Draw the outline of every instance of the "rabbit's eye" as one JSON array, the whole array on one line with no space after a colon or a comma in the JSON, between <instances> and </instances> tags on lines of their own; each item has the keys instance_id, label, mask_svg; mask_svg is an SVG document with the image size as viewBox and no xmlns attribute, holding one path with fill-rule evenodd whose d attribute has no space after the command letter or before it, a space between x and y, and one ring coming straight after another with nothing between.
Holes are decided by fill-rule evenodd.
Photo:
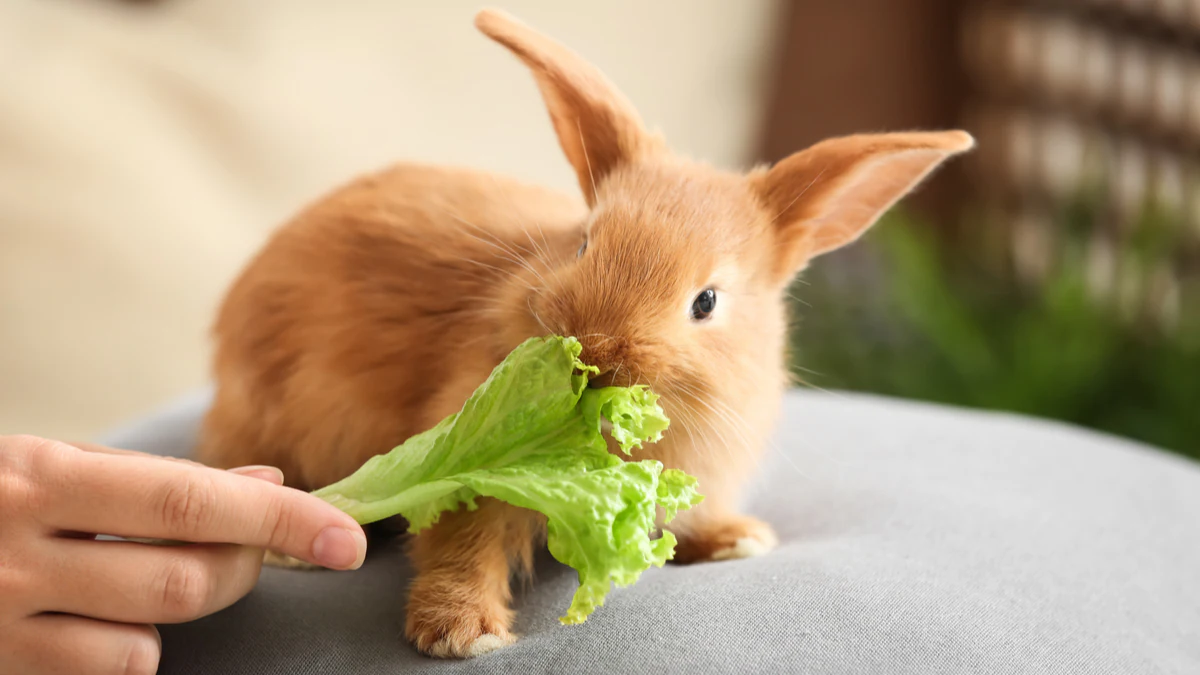
<instances>
[{"instance_id":1,"label":"rabbit's eye","mask_svg":"<svg viewBox=\"0 0 1200 675\"><path fill-rule=\"evenodd\" d=\"M582 257L586 250L587 250L588 244L585 239L580 247L577 252L577 258Z\"/></svg>"},{"instance_id":2,"label":"rabbit's eye","mask_svg":"<svg viewBox=\"0 0 1200 675\"><path fill-rule=\"evenodd\" d=\"M697 296L693 302L691 309L691 318L695 321L701 321L709 318L715 308L717 296L714 290L710 288L703 291Z\"/></svg>"}]
</instances>

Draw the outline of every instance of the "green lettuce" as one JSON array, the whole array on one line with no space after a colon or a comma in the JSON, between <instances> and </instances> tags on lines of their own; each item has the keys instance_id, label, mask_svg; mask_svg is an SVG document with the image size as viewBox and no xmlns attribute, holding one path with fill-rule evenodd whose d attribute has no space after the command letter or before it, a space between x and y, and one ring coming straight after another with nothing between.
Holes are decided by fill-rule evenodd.
<instances>
[{"instance_id":1,"label":"green lettuce","mask_svg":"<svg viewBox=\"0 0 1200 675\"><path fill-rule=\"evenodd\" d=\"M623 586L633 583L650 565L660 566L673 557L676 539L668 530L651 540L658 508L663 508L666 522L702 500L693 477L654 460L626 461L608 451L601 422L610 422L609 434L627 456L633 448L660 440L669 423L653 392L644 386L587 388L588 372L596 370L580 361L581 346L576 339L554 336L527 340L509 355L467 401L461 411L383 455L373 457L351 476L314 493L364 524L401 514L415 533L434 524L442 513L465 506L473 511L476 497L490 497L546 515L550 554L577 571L580 584L562 623L581 623L603 602L613 583Z\"/></svg>"}]
</instances>

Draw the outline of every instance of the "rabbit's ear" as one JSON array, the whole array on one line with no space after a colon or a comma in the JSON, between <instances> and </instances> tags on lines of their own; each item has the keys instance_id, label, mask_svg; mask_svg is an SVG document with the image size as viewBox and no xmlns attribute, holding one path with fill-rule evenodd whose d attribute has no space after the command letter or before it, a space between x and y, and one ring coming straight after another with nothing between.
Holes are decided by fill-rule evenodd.
<instances>
[{"instance_id":1,"label":"rabbit's ear","mask_svg":"<svg viewBox=\"0 0 1200 675\"><path fill-rule=\"evenodd\" d=\"M620 165L665 149L662 140L646 131L638 114L631 104L600 71L570 50L499 10L485 9L476 14L475 25L480 31L510 49L532 70L547 106L564 153L574 169L589 206L593 206L596 199L596 188L613 169Z\"/></svg>"},{"instance_id":2,"label":"rabbit's ear","mask_svg":"<svg viewBox=\"0 0 1200 675\"><path fill-rule=\"evenodd\" d=\"M774 273L779 282L787 281L813 258L853 242L889 208L908 193L945 160L974 146L974 139L964 131L946 131L855 135L826 140L790 156L768 170L751 176L750 180L772 222L778 236Z\"/></svg>"}]
</instances>

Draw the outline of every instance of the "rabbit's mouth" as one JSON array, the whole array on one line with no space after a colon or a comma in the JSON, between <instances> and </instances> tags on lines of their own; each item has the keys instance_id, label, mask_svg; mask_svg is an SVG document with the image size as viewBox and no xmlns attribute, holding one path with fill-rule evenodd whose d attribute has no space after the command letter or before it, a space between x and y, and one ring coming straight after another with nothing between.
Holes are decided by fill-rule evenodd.
<instances>
[{"instance_id":1,"label":"rabbit's mouth","mask_svg":"<svg viewBox=\"0 0 1200 675\"><path fill-rule=\"evenodd\" d=\"M615 375L614 371L610 371L599 374L591 375L589 377L588 386L591 388L598 389L608 387L614 385Z\"/></svg>"},{"instance_id":2,"label":"rabbit's mouth","mask_svg":"<svg viewBox=\"0 0 1200 675\"><path fill-rule=\"evenodd\" d=\"M633 374L629 368L623 366L615 369L606 371L599 374L590 375L588 385L591 388L603 388L613 386L631 386L636 384Z\"/></svg>"}]
</instances>

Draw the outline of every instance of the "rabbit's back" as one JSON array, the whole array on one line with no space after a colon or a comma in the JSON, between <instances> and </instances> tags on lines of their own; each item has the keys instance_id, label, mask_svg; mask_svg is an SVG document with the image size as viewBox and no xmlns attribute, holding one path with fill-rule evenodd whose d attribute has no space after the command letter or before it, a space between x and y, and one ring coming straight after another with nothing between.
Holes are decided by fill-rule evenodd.
<instances>
[{"instance_id":1,"label":"rabbit's back","mask_svg":"<svg viewBox=\"0 0 1200 675\"><path fill-rule=\"evenodd\" d=\"M289 484L312 489L348 474L368 458L437 423L453 400L459 404L511 347L501 341L502 299L497 297L510 277L540 258L563 256L578 246L585 207L577 199L501 176L464 169L404 164L359 179L312 205L279 230L233 284L215 324L217 393L202 434L200 458L213 465L271 464L283 468Z\"/></svg>"}]
</instances>

